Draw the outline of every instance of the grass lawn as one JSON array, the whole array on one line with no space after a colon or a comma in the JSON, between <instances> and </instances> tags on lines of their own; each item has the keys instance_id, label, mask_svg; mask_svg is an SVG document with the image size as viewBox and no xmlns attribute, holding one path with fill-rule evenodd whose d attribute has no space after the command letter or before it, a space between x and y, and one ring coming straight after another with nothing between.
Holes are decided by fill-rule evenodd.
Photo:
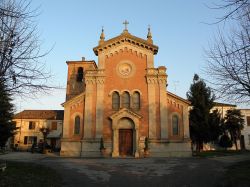
<instances>
[{"instance_id":1,"label":"grass lawn","mask_svg":"<svg viewBox=\"0 0 250 187\"><path fill-rule=\"evenodd\" d=\"M224 182L223 186L232 187L249 187L250 185L250 160L246 161L240 162L227 168L225 175Z\"/></svg>"},{"instance_id":2,"label":"grass lawn","mask_svg":"<svg viewBox=\"0 0 250 187\"><path fill-rule=\"evenodd\" d=\"M202 157L210 157L221 156L225 156L236 155L241 154L250 153L249 151L243 151L227 150L216 150L212 151L205 151L198 153L197 152L195 156Z\"/></svg>"},{"instance_id":3,"label":"grass lawn","mask_svg":"<svg viewBox=\"0 0 250 187\"><path fill-rule=\"evenodd\" d=\"M61 179L59 175L53 170L49 168L39 165L31 163L13 162L7 162L7 168L4 172L0 171L0 186L36 186L34 187L41 186L61 186Z\"/></svg>"}]
</instances>

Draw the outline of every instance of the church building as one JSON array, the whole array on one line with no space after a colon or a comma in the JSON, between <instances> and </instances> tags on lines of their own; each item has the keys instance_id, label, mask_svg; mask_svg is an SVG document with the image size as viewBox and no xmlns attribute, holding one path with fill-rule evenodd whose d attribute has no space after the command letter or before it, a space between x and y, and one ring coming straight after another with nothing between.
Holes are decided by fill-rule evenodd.
<instances>
[{"instance_id":1,"label":"church building","mask_svg":"<svg viewBox=\"0 0 250 187\"><path fill-rule=\"evenodd\" d=\"M100 156L100 146L105 147L105 155L109 157L144 157L145 144L149 151L149 156L155 157L176 156L191 156L191 150L189 132L189 125L188 110L190 103L186 100L174 94L167 91L167 80L166 67L162 66L154 67L154 56L158 51L158 47L153 42L150 27L148 30L147 39L143 39L130 34L127 28L128 21L124 22L125 27L123 31L120 35L106 41L103 28L98 45L92 49L98 58L98 64L93 60L67 61L68 69L67 81L66 100L63 104L64 111L63 137L61 140L61 150L60 154L63 156L90 157L96 157Z\"/></svg>"}]
</instances>

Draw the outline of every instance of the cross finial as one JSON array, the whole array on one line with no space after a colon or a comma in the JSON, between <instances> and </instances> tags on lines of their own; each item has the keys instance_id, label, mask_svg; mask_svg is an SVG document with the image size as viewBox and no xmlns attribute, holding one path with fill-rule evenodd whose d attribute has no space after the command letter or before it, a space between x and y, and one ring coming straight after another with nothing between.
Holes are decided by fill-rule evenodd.
<instances>
[{"instance_id":1,"label":"cross finial","mask_svg":"<svg viewBox=\"0 0 250 187\"><path fill-rule=\"evenodd\" d=\"M125 29L123 29L127 31L127 25L130 23L126 20L122 23L125 25Z\"/></svg>"},{"instance_id":2,"label":"cross finial","mask_svg":"<svg viewBox=\"0 0 250 187\"><path fill-rule=\"evenodd\" d=\"M101 32L99 44L100 44L104 41L105 37L104 32L104 27L102 25L102 32Z\"/></svg>"},{"instance_id":3,"label":"cross finial","mask_svg":"<svg viewBox=\"0 0 250 187\"><path fill-rule=\"evenodd\" d=\"M151 30L150 25L148 25L148 29L147 40L148 42L153 43Z\"/></svg>"}]
</instances>

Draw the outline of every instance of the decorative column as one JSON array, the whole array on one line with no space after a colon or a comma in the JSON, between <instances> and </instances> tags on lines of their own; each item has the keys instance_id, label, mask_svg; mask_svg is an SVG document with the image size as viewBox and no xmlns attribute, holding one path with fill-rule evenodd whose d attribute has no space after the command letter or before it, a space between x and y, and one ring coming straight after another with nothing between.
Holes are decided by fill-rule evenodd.
<instances>
[{"instance_id":1,"label":"decorative column","mask_svg":"<svg viewBox=\"0 0 250 187\"><path fill-rule=\"evenodd\" d=\"M159 86L160 106L160 119L161 135L161 139L167 139L168 137L168 112L167 108L166 91L167 77L166 73L166 69L164 66L160 66L158 69L158 82Z\"/></svg>"},{"instance_id":2,"label":"decorative column","mask_svg":"<svg viewBox=\"0 0 250 187\"><path fill-rule=\"evenodd\" d=\"M101 69L105 69L105 55L103 51L99 51L98 54L98 68ZM104 29L102 26L102 31L100 36L99 45L101 45L105 43L105 38Z\"/></svg>"},{"instance_id":3,"label":"decorative column","mask_svg":"<svg viewBox=\"0 0 250 187\"><path fill-rule=\"evenodd\" d=\"M154 68L154 53L152 51L148 54L147 55L147 68ZM149 25L148 29L147 40L148 43L153 44L152 35L151 30Z\"/></svg>"},{"instance_id":4,"label":"decorative column","mask_svg":"<svg viewBox=\"0 0 250 187\"><path fill-rule=\"evenodd\" d=\"M69 138L69 133L70 119L70 106L64 106L64 114L63 129L63 138Z\"/></svg>"},{"instance_id":5,"label":"decorative column","mask_svg":"<svg viewBox=\"0 0 250 187\"><path fill-rule=\"evenodd\" d=\"M112 129L113 131L113 148L112 157L118 157L119 155L119 149L118 151L119 148L119 144L118 146L119 140L118 141L119 137L119 132L117 128Z\"/></svg>"},{"instance_id":6,"label":"decorative column","mask_svg":"<svg viewBox=\"0 0 250 187\"><path fill-rule=\"evenodd\" d=\"M138 158L139 156L139 129L137 128L135 128L136 137L135 138L135 142L136 140L135 145L136 143L135 156L134 154L135 158Z\"/></svg>"},{"instance_id":7,"label":"decorative column","mask_svg":"<svg viewBox=\"0 0 250 187\"><path fill-rule=\"evenodd\" d=\"M189 113L188 106L183 106L183 120L184 134L184 139L188 139L190 138L189 129Z\"/></svg>"},{"instance_id":8,"label":"decorative column","mask_svg":"<svg viewBox=\"0 0 250 187\"><path fill-rule=\"evenodd\" d=\"M104 103L104 78L103 76L99 76L96 79L97 88L96 103L96 138L101 138L103 134L103 121ZM98 76L100 73L102 75L104 71L103 70L99 70L98 72Z\"/></svg>"},{"instance_id":9,"label":"decorative column","mask_svg":"<svg viewBox=\"0 0 250 187\"><path fill-rule=\"evenodd\" d=\"M103 52L99 52L98 55L98 68L101 69L105 69L105 53Z\"/></svg>"},{"instance_id":10,"label":"decorative column","mask_svg":"<svg viewBox=\"0 0 250 187\"><path fill-rule=\"evenodd\" d=\"M88 75L86 73L85 81L86 85L85 96L85 105L84 122L84 138L92 138L92 133L91 131L93 123L92 121L92 117L93 93L93 87L95 82L95 78L90 76L86 76Z\"/></svg>"},{"instance_id":11,"label":"decorative column","mask_svg":"<svg viewBox=\"0 0 250 187\"><path fill-rule=\"evenodd\" d=\"M148 53L147 56L147 68L154 68L154 57L153 53Z\"/></svg>"},{"instance_id":12,"label":"decorative column","mask_svg":"<svg viewBox=\"0 0 250 187\"><path fill-rule=\"evenodd\" d=\"M147 77L148 95L148 106L149 128L149 138L152 139L156 139L156 95L155 91L157 82L157 74L156 69L152 68L148 68L147 70L147 74L146 79Z\"/></svg>"}]
</instances>

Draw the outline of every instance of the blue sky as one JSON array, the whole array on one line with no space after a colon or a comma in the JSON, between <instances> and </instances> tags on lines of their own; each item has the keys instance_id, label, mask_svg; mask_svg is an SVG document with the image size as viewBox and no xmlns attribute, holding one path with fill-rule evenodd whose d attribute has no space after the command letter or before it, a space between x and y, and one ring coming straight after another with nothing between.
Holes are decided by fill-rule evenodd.
<instances>
[{"instance_id":1,"label":"blue sky","mask_svg":"<svg viewBox=\"0 0 250 187\"><path fill-rule=\"evenodd\" d=\"M159 51L155 58L155 66L166 66L168 77L168 90L182 97L186 98L186 93L189 89L194 73L198 73L203 77L202 69L205 65L206 60L204 50L212 40L213 36L217 31L218 25L203 24L215 22L217 18L224 14L224 12L210 9L206 6L211 6L216 0L191 0L187 1L179 0L128 0L124 1L118 0L93 0L89 1L81 0L45 0L41 1L35 0L31 3L33 7L39 7L40 14L36 19L41 40L43 44L41 48L45 51L53 47L52 51L43 59L53 75L52 82L65 88L67 76L67 66L65 62L68 60L80 60L82 56L89 60L95 60L97 63L97 58L92 51L93 47L97 46L102 26L104 26L106 40L119 35L125 26L122 24L125 19L129 21L128 29L131 34L142 38L146 38L148 25L150 24L152 32L154 43L159 46ZM37 95L38 99L25 99L16 97L15 102L17 111L25 109L63 109L60 104L65 101L65 89L53 91L50 95Z\"/></svg>"}]
</instances>

